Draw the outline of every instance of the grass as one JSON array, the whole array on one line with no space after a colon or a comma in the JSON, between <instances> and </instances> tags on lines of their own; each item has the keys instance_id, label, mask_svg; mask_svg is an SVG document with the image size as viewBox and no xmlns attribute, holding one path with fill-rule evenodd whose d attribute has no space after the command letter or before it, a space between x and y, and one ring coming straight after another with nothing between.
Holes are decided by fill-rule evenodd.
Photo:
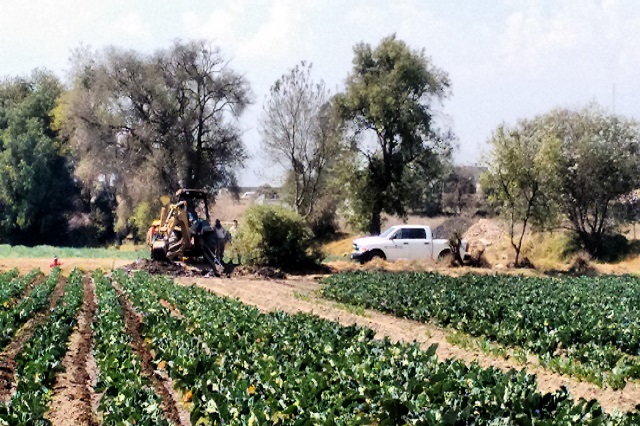
<instances>
[{"instance_id":1,"label":"grass","mask_svg":"<svg viewBox=\"0 0 640 426\"><path fill-rule=\"evenodd\" d=\"M126 249L108 248L82 248L45 246L36 246L32 247L20 246L0 245L0 258L52 258L56 256L61 259L66 258L109 258L127 260L135 260L141 258L149 258L149 252L141 246L133 247L126 246Z\"/></svg>"}]
</instances>

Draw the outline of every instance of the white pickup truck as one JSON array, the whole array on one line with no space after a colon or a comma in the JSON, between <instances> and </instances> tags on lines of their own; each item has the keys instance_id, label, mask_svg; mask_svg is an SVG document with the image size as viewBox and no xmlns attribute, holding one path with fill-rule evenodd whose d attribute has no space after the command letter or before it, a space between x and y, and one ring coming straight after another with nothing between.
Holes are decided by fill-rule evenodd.
<instances>
[{"instance_id":1,"label":"white pickup truck","mask_svg":"<svg viewBox=\"0 0 640 426\"><path fill-rule=\"evenodd\" d=\"M377 257L391 261L402 259L414 260L425 259L441 260L451 253L448 239L433 239L430 227L421 225L400 225L391 227L378 236L372 236L355 239L353 243L354 250L350 257L362 263L367 262ZM467 242L463 241L460 250L461 258L466 257Z\"/></svg>"}]
</instances>

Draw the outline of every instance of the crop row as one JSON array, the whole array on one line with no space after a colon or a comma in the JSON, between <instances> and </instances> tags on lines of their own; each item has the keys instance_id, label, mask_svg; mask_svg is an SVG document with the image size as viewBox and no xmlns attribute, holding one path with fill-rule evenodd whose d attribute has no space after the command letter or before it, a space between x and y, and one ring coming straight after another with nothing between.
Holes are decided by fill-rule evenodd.
<instances>
[{"instance_id":1,"label":"crop row","mask_svg":"<svg viewBox=\"0 0 640 426\"><path fill-rule=\"evenodd\" d=\"M0 292L4 292L4 289L6 285L19 275L19 272L17 268L14 268L14 269L4 272L0 275Z\"/></svg>"},{"instance_id":2,"label":"crop row","mask_svg":"<svg viewBox=\"0 0 640 426\"><path fill-rule=\"evenodd\" d=\"M4 348L11 340L18 328L32 317L38 311L42 309L47 305L49 296L57 284L60 276L60 268L54 268L44 283L37 285L33 290L30 295L8 309L4 311L0 311L0 349Z\"/></svg>"},{"instance_id":3,"label":"crop row","mask_svg":"<svg viewBox=\"0 0 640 426\"><path fill-rule=\"evenodd\" d=\"M98 381L95 391L103 393L100 402L100 410L103 414L102 425L169 425L164 417L160 398L155 392L149 378L143 374L140 359L131 346L132 338L127 332L123 316L123 311L114 288L109 280L97 270L93 274L96 287L97 309L94 319L95 356L99 371Z\"/></svg>"},{"instance_id":4,"label":"crop row","mask_svg":"<svg viewBox=\"0 0 640 426\"><path fill-rule=\"evenodd\" d=\"M0 310L8 310L13 304L14 298L20 296L29 284L40 274L40 270L34 270L22 277L17 277L17 270L14 270L15 274L11 271L0 277Z\"/></svg>"},{"instance_id":5,"label":"crop row","mask_svg":"<svg viewBox=\"0 0 640 426\"><path fill-rule=\"evenodd\" d=\"M640 280L633 277L564 278L560 279L507 276L490 276L468 275L461 277L451 277L430 273L399 273L357 272L334 275L325 280L324 295L342 302L361 306L424 322L433 321L475 336L482 336L506 345L515 345L537 354L543 363L564 373L580 372L581 376L596 382L606 381L614 387L623 387L626 379L640 379Z\"/></svg>"},{"instance_id":6,"label":"crop row","mask_svg":"<svg viewBox=\"0 0 640 426\"><path fill-rule=\"evenodd\" d=\"M6 404L0 406L0 425L43 425L48 424L44 418L50 398L56 374L62 370L61 361L67 351L67 343L73 328L77 322L76 315L82 303L82 272L75 270L70 274L64 293L50 313L46 321L35 329L31 337L24 345L17 358L17 368L16 372L17 384L16 392Z\"/></svg>"},{"instance_id":7,"label":"crop row","mask_svg":"<svg viewBox=\"0 0 640 426\"><path fill-rule=\"evenodd\" d=\"M132 277L116 271L113 275L143 317L143 335L155 354L158 368L165 369L192 404L192 423L197 424L457 424L638 424L637 414L604 414L596 402L572 401L565 389L545 394L539 393L534 376L514 371L503 373L495 369L485 369L453 360L440 362L435 355L435 347L423 352L418 345L375 340L372 330L355 326L347 327L306 314L262 313L237 301L218 297L201 288L178 286L168 279L139 273ZM162 304L161 300L170 303L172 311Z\"/></svg>"}]
</instances>

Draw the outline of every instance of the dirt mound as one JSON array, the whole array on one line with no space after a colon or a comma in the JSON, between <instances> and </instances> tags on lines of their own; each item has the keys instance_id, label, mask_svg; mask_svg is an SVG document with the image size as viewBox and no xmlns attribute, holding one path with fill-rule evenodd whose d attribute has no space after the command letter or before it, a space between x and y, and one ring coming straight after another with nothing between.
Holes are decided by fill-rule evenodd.
<instances>
[{"instance_id":1,"label":"dirt mound","mask_svg":"<svg viewBox=\"0 0 640 426\"><path fill-rule=\"evenodd\" d=\"M286 275L283 271L277 268L271 267L256 267L245 265L239 265L232 270L231 277L242 277L253 276L265 279L285 279Z\"/></svg>"},{"instance_id":2,"label":"dirt mound","mask_svg":"<svg viewBox=\"0 0 640 426\"><path fill-rule=\"evenodd\" d=\"M461 234L464 234L474 222L474 219L466 217L454 217L446 220L438 226L432 229L433 238L448 239L452 236L453 232L457 232Z\"/></svg>"},{"instance_id":3,"label":"dirt mound","mask_svg":"<svg viewBox=\"0 0 640 426\"><path fill-rule=\"evenodd\" d=\"M169 275L175 277L207 277L216 275L215 271L206 267L199 267L187 265L183 263L177 262L162 261L145 259L142 259L128 265L126 265L121 268L128 272L139 270L147 272L151 274L156 274Z\"/></svg>"},{"instance_id":4,"label":"dirt mound","mask_svg":"<svg viewBox=\"0 0 640 426\"><path fill-rule=\"evenodd\" d=\"M464 234L464 239L471 242L478 241L485 246L494 245L502 241L504 237L504 232L497 221L490 219L480 219L468 228Z\"/></svg>"},{"instance_id":5,"label":"dirt mound","mask_svg":"<svg viewBox=\"0 0 640 426\"><path fill-rule=\"evenodd\" d=\"M235 277L252 277L264 279L285 279L286 275L283 271L277 268L269 267L257 267L227 263L215 269L211 268L208 264L187 264L179 262L174 262L142 259L121 268L128 272L139 270L152 274L168 275L174 277Z\"/></svg>"}]
</instances>

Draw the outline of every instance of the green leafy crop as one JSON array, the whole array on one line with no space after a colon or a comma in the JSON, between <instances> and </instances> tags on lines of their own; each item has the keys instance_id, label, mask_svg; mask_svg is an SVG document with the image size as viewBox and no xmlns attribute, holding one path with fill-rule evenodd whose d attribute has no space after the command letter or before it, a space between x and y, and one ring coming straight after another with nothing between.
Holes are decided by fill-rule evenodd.
<instances>
[{"instance_id":1,"label":"green leafy crop","mask_svg":"<svg viewBox=\"0 0 640 426\"><path fill-rule=\"evenodd\" d=\"M347 327L306 314L288 315L282 312L262 313L235 300L220 298L201 288L178 286L168 279L140 273L130 276L118 271L113 275L144 320L142 331L160 369L165 369L190 402L192 423L201 425L288 424L294 425L421 424L603 424L612 425L633 424L639 420L635 414L606 415L596 402L573 401L565 389L546 394L538 392L535 378L523 371L503 372L453 360L439 361L435 355L435 346L424 352L418 345L376 340L372 330L355 326Z\"/></svg>"},{"instance_id":2,"label":"green leafy crop","mask_svg":"<svg viewBox=\"0 0 640 426\"><path fill-rule=\"evenodd\" d=\"M623 387L626 379L640 379L640 279L633 277L530 278L526 277L468 275L461 277L451 277L430 273L397 273L357 272L334 275L325 280L324 295L342 302L379 310L401 317L426 322L432 321L475 336L485 337L503 344L520 347L539 355L541 363L558 372L575 375L599 384L606 383L615 388Z\"/></svg>"},{"instance_id":3,"label":"green leafy crop","mask_svg":"<svg viewBox=\"0 0 640 426\"><path fill-rule=\"evenodd\" d=\"M100 409L103 415L103 425L168 425L160 405L161 400L154 390L149 378L143 374L141 360L131 347L132 338L127 332L123 316L123 312L115 290L108 279L96 270L93 274L98 304L93 326L95 334L95 356L99 371L99 376L96 391L104 393L100 401Z\"/></svg>"},{"instance_id":4,"label":"green leafy crop","mask_svg":"<svg viewBox=\"0 0 640 426\"><path fill-rule=\"evenodd\" d=\"M77 321L76 315L82 303L82 271L74 270L70 274L64 295L59 301L48 317L47 321L34 330L33 334L23 347L17 358L17 365L16 376L18 380L16 392L6 405L0 406L0 420L0 424L17 425L49 425L48 421L44 419L56 374L62 370L61 361L67 351L67 343L73 328Z\"/></svg>"}]
</instances>

